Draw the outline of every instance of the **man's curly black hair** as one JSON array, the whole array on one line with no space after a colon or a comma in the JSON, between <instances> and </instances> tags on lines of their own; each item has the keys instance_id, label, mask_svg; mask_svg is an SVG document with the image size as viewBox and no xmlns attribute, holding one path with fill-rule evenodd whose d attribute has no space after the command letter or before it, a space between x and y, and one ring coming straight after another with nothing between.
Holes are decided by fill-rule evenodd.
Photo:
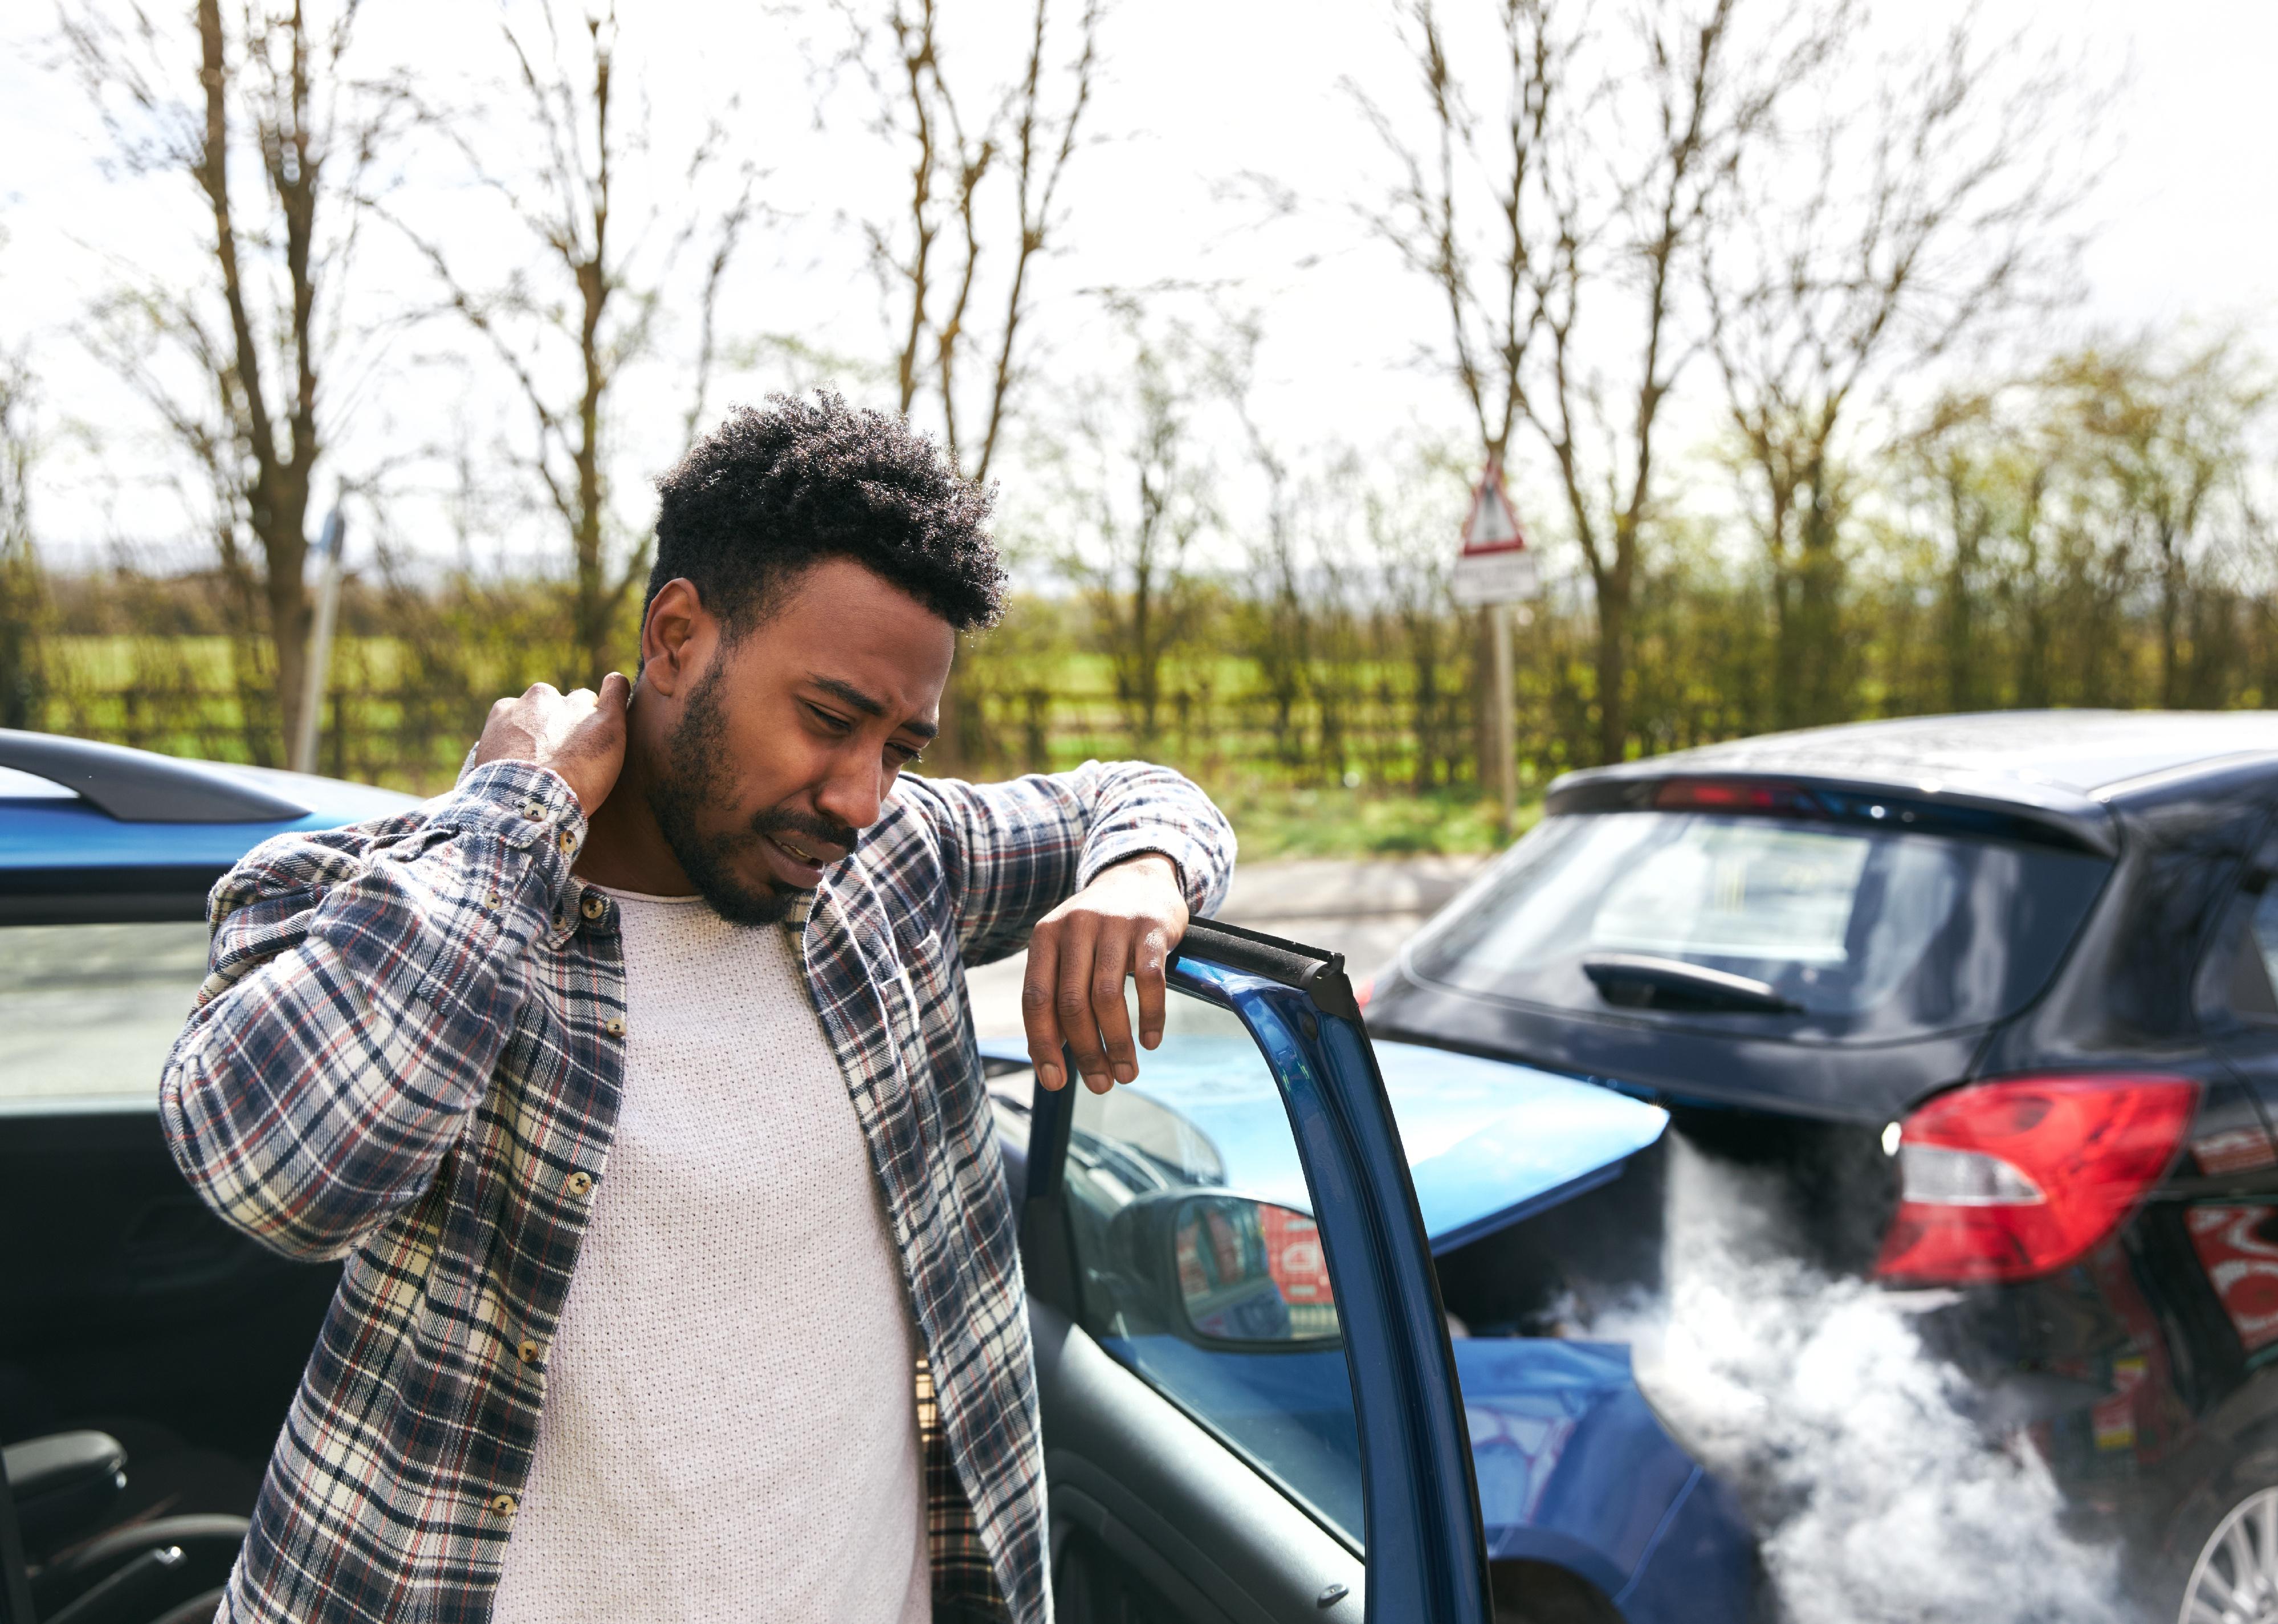
<instances>
[{"instance_id":1,"label":"man's curly black hair","mask_svg":"<svg viewBox=\"0 0 2278 1624\"><path fill-rule=\"evenodd\" d=\"M908 593L961 632L994 624L1002 610L1006 577L987 525L992 493L956 473L934 443L897 416L851 407L836 393L819 391L811 400L770 395L760 408L739 408L657 483L661 499L655 560L646 591L650 601L667 582L684 576L734 638L759 625L779 606L784 587L814 563L837 557L850 558Z\"/></svg>"}]
</instances>

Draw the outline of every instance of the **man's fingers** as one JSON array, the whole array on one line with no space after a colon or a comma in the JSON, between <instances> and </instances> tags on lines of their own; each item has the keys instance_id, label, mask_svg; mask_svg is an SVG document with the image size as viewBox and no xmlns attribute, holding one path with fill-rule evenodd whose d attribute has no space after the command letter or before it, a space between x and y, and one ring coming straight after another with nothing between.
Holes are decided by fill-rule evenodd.
<instances>
[{"instance_id":1,"label":"man's fingers","mask_svg":"<svg viewBox=\"0 0 2278 1624\"><path fill-rule=\"evenodd\" d=\"M1097 917L1077 912L1063 922L1058 969L1057 1012L1059 1026L1078 1070L1095 1092L1103 1092L1112 1084L1110 1064L1101 1046L1097 1019L1091 1001L1091 972L1101 928Z\"/></svg>"},{"instance_id":2,"label":"man's fingers","mask_svg":"<svg viewBox=\"0 0 2278 1624\"><path fill-rule=\"evenodd\" d=\"M1111 921L1098 934L1089 981L1091 1009L1102 1038L1106 1060L1115 1082L1130 1083L1137 1075L1136 1057L1123 986L1129 958L1129 927L1123 921Z\"/></svg>"},{"instance_id":3,"label":"man's fingers","mask_svg":"<svg viewBox=\"0 0 2278 1624\"><path fill-rule=\"evenodd\" d=\"M1033 934L1028 950L1021 997L1022 1017L1029 1053L1038 1081L1048 1090L1058 1090L1066 1081L1061 1064L1062 1039L1056 1015L1059 946L1057 927L1043 925Z\"/></svg>"},{"instance_id":4,"label":"man's fingers","mask_svg":"<svg viewBox=\"0 0 2278 1624\"><path fill-rule=\"evenodd\" d=\"M623 713L629 705L631 685L628 678L622 673L613 671L603 678L599 696L601 707L608 713Z\"/></svg>"},{"instance_id":5,"label":"man's fingers","mask_svg":"<svg viewBox=\"0 0 2278 1624\"><path fill-rule=\"evenodd\" d=\"M1159 925L1150 923L1143 927L1132 970L1136 985L1139 1016L1139 1041L1150 1051L1159 1044L1166 1023L1167 948L1166 933Z\"/></svg>"}]
</instances>

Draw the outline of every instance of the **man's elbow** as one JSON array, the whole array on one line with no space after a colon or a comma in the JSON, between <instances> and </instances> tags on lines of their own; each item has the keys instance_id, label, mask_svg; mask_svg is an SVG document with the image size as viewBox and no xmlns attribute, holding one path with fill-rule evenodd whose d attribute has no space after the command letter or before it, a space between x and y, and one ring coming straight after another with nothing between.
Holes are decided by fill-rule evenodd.
<instances>
[{"instance_id":1,"label":"man's elbow","mask_svg":"<svg viewBox=\"0 0 2278 1624\"><path fill-rule=\"evenodd\" d=\"M303 1262L332 1262L353 1249L381 1221L326 1197L322 1180L297 1180L283 1172L288 1163L274 1147L282 1125L241 1122L231 1109L228 1081L178 1054L166 1068L160 1085L160 1117L170 1153L186 1180L205 1206L227 1225L282 1256Z\"/></svg>"}]
</instances>

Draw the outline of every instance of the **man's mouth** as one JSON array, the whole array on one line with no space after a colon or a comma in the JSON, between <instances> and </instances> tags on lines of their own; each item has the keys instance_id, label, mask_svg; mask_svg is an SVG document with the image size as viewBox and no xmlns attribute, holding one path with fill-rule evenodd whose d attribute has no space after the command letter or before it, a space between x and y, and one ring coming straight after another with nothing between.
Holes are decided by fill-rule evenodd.
<instances>
[{"instance_id":1,"label":"man's mouth","mask_svg":"<svg viewBox=\"0 0 2278 1624\"><path fill-rule=\"evenodd\" d=\"M781 881L799 888L810 888L819 883L822 871L845 858L850 847L807 833L781 827L759 831L767 843L775 850Z\"/></svg>"}]
</instances>

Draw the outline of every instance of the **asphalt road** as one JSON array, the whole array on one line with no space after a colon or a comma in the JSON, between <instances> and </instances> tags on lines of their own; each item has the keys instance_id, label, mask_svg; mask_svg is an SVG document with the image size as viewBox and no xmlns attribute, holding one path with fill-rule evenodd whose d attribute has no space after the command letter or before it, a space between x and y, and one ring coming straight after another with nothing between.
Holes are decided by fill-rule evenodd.
<instances>
[{"instance_id":1,"label":"asphalt road","mask_svg":"<svg viewBox=\"0 0 2278 1624\"><path fill-rule=\"evenodd\" d=\"M1401 942L1477 873L1485 858L1436 856L1392 859L1283 859L1241 865L1220 918L1233 923L1343 952L1355 979L1369 975L1392 957ZM1025 954L970 972L968 981L979 1034L985 1037L1021 1034L1019 1000Z\"/></svg>"}]
</instances>

